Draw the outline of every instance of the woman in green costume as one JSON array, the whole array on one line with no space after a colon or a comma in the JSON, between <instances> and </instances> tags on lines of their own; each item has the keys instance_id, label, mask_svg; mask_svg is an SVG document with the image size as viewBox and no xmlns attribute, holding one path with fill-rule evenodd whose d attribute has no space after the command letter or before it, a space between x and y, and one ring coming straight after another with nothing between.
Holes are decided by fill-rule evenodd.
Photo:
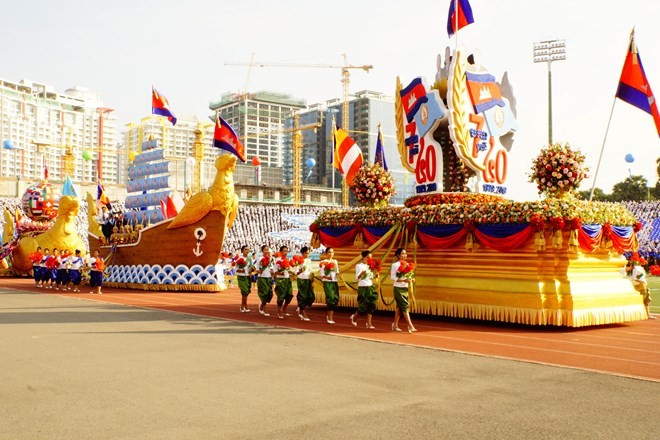
<instances>
[{"instance_id":1,"label":"woman in green costume","mask_svg":"<svg viewBox=\"0 0 660 440\"><path fill-rule=\"evenodd\" d=\"M254 269L252 257L250 255L249 247L245 244L241 249L242 256L236 259L233 263L236 267L235 271L238 285L241 295L241 307L240 309L241 313L251 312L247 305L247 299L251 291L251 281L250 276Z\"/></svg>"},{"instance_id":2,"label":"woman in green costume","mask_svg":"<svg viewBox=\"0 0 660 440\"><path fill-rule=\"evenodd\" d=\"M400 317L403 313L408 325L408 331L411 333L417 331L413 325L409 313L409 301L408 297L409 289L409 283L414 283L415 279L410 276L405 275L400 268L406 265L407 253L404 248L398 248L395 252L395 256L397 260L392 266L390 276L393 281L394 296L396 303L396 310L394 320L392 327L392 331L401 331L398 325Z\"/></svg>"},{"instance_id":3,"label":"woman in green costume","mask_svg":"<svg viewBox=\"0 0 660 440\"><path fill-rule=\"evenodd\" d=\"M273 289L272 274L273 262L271 256L271 252L268 246L265 245L261 247L262 257L257 262L256 267L258 276L257 280L258 295L261 302L259 306L259 313L264 316L271 316L265 310L266 304L270 303L273 297Z\"/></svg>"},{"instance_id":4,"label":"woman in green costume","mask_svg":"<svg viewBox=\"0 0 660 440\"><path fill-rule=\"evenodd\" d=\"M308 246L303 246L300 250L301 255L304 260L297 273L297 289L298 287L297 300L298 306L297 310L299 319L305 321L310 321L310 320L305 311L306 308L311 307L315 300L315 294L313 290L311 268L312 270L311 259L309 258L310 252Z\"/></svg>"},{"instance_id":5,"label":"woman in green costume","mask_svg":"<svg viewBox=\"0 0 660 440\"><path fill-rule=\"evenodd\" d=\"M327 308L327 317L326 319L328 324L335 324L334 317L334 312L339 302L339 292L338 281L339 269L337 260L333 259L334 253L334 249L330 247L325 250L326 258L320 263L323 286Z\"/></svg>"}]
</instances>

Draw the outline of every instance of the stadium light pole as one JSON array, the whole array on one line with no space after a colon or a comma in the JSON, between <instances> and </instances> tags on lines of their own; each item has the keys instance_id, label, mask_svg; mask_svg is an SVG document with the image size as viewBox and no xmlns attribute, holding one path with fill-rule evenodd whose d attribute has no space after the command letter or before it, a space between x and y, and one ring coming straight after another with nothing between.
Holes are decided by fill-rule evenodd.
<instances>
[{"instance_id":1,"label":"stadium light pole","mask_svg":"<svg viewBox=\"0 0 660 440\"><path fill-rule=\"evenodd\" d=\"M552 86L551 63L554 61L566 60L565 47L566 49L565 40L549 40L547 41L538 42L533 44L533 62L536 63L546 62L548 67L548 145L552 145L553 141L552 136Z\"/></svg>"}]
</instances>

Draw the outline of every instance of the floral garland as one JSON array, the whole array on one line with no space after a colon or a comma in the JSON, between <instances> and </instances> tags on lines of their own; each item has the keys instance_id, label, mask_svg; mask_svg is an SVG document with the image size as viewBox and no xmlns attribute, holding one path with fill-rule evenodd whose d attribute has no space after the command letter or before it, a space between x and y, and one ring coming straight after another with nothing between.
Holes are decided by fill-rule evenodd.
<instances>
[{"instance_id":1,"label":"floral garland","mask_svg":"<svg viewBox=\"0 0 660 440\"><path fill-rule=\"evenodd\" d=\"M528 202L517 202L502 200L498 202L465 204L453 203L434 205L422 205L409 208L399 207L390 207L370 209L366 208L339 210L329 210L322 213L310 227L310 230L316 230L320 227L354 227L357 223L367 227L374 226L389 226L398 223L404 224L411 222L418 224L464 224L469 220L476 224L499 223L531 223L533 215L538 215L541 221L549 221L553 218L560 218L572 227L576 224L607 224L622 226L634 226L638 221L622 204L606 202L591 202L574 199L554 199L550 198L542 201ZM553 229L560 223L556 219L553 224Z\"/></svg>"},{"instance_id":2,"label":"floral garland","mask_svg":"<svg viewBox=\"0 0 660 440\"><path fill-rule=\"evenodd\" d=\"M406 207L411 208L415 206L426 205L455 204L461 204L466 205L471 204L494 203L504 200L499 196L490 194L468 193L463 193L449 192L447 193L438 193L417 195L409 198L404 203Z\"/></svg>"},{"instance_id":3,"label":"floral garland","mask_svg":"<svg viewBox=\"0 0 660 440\"><path fill-rule=\"evenodd\" d=\"M578 188L583 179L587 177L588 168L584 166L585 157L581 152L572 150L568 144L553 144L541 150L540 154L534 159L529 176L529 182L536 183L539 194L544 194L549 197L557 197L564 193L572 194Z\"/></svg>"},{"instance_id":4,"label":"floral garland","mask_svg":"<svg viewBox=\"0 0 660 440\"><path fill-rule=\"evenodd\" d=\"M359 204L373 207L380 206L386 206L391 196L395 193L394 180L391 173L383 168L377 163L364 163L357 172L349 188L353 192Z\"/></svg>"}]
</instances>

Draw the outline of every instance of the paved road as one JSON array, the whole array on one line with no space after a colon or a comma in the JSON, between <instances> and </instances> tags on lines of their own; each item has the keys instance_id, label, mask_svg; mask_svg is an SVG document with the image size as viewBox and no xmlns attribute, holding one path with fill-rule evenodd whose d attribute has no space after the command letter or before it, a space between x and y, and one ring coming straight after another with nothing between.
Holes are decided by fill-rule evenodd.
<instances>
[{"instance_id":1,"label":"paved road","mask_svg":"<svg viewBox=\"0 0 660 440\"><path fill-rule=\"evenodd\" d=\"M476 439L593 439L657 439L660 416L660 383L569 369L426 349L182 314L125 307L71 298L14 291L0 287L0 439Z\"/></svg>"}]
</instances>

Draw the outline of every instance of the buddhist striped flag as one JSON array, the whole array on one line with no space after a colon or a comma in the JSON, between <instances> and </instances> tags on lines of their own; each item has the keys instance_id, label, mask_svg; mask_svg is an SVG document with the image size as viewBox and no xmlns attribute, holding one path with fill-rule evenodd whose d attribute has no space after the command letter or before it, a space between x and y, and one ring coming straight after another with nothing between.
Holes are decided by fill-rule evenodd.
<instances>
[{"instance_id":1,"label":"buddhist striped flag","mask_svg":"<svg viewBox=\"0 0 660 440\"><path fill-rule=\"evenodd\" d=\"M340 128L337 128L334 137L334 166L343 174L347 184L351 184L357 171L363 163L362 153L359 147L346 131Z\"/></svg>"}]
</instances>

